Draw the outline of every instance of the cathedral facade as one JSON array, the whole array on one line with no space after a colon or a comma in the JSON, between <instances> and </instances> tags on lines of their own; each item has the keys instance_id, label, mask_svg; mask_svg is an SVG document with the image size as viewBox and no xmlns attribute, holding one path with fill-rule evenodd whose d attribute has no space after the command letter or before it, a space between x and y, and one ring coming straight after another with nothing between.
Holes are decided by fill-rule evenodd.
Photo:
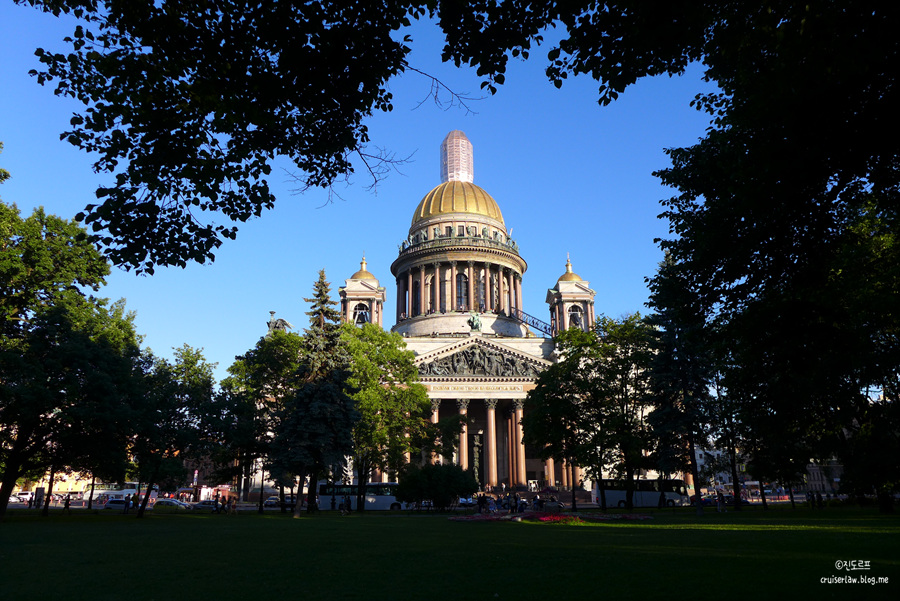
<instances>
[{"instance_id":1,"label":"cathedral facade","mask_svg":"<svg viewBox=\"0 0 900 601\"><path fill-rule=\"evenodd\" d=\"M594 319L594 290L573 271L569 260L564 273L547 292L549 323L524 312L521 295L527 264L506 227L499 205L485 190L474 184L473 147L462 131L449 132L440 148L441 183L426 194L414 209L408 234L390 268L396 285L397 305L393 331L404 337L432 403L432 422L459 413L468 419L458 439L454 461L464 468L473 470L479 482L488 489L570 484L571 470L550 460L540 461L535 450L523 444L521 421L525 396L534 387L538 374L557 359L552 336L570 327L591 329ZM386 293L362 259L361 269L350 277L339 291L344 320L384 326L383 307ZM576 483L582 480L581 470L574 466Z\"/></svg>"}]
</instances>

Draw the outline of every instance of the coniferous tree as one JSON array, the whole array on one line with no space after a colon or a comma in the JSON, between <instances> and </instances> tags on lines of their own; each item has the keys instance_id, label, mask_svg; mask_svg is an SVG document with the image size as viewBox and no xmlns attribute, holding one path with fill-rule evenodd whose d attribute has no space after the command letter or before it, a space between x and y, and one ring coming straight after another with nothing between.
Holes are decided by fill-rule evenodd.
<instances>
[{"instance_id":1,"label":"coniferous tree","mask_svg":"<svg viewBox=\"0 0 900 601\"><path fill-rule=\"evenodd\" d=\"M307 474L309 481L309 496L308 511L315 511L316 485L318 474L330 466L341 462L352 452L353 428L359 417L351 395L356 391L348 381L351 375L349 353L341 341L340 314L334 307L337 303L330 299L330 286L322 269L315 284L313 297L304 300L311 303L310 322L303 338L301 364L298 373L296 394L286 400L280 421L280 430L273 441L272 460L302 477ZM296 503L294 515L299 515L301 503Z\"/></svg>"},{"instance_id":2,"label":"coniferous tree","mask_svg":"<svg viewBox=\"0 0 900 601\"><path fill-rule=\"evenodd\" d=\"M654 407L648 418L656 443L661 471L666 469L664 458L670 458L672 467L688 471L692 475L697 514L702 516L703 510L699 492L701 479L697 456L698 447L705 446L707 417L710 397L709 391L713 364L713 354L710 348L706 316L687 286L678 266L667 256L661 264L656 277L650 281L651 295L649 305L657 311L647 319L654 329L655 347L650 366L650 382Z\"/></svg>"}]
</instances>

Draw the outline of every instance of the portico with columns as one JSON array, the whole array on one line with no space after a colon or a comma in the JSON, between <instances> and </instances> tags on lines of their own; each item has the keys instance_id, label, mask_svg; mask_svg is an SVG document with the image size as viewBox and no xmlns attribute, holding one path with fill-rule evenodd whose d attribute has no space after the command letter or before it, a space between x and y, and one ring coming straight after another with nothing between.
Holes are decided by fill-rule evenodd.
<instances>
[{"instance_id":1,"label":"portico with columns","mask_svg":"<svg viewBox=\"0 0 900 601\"><path fill-rule=\"evenodd\" d=\"M461 415L467 418L456 444L455 462L465 469L471 469L483 487L494 488L503 485L521 487L546 480L543 462L530 457L522 440L521 418L527 392L534 388L535 376L552 362L506 345L499 339L485 338L479 333L473 333L465 338L447 341L433 350L422 353L416 359L421 379L432 401L432 421Z\"/></svg>"}]
</instances>

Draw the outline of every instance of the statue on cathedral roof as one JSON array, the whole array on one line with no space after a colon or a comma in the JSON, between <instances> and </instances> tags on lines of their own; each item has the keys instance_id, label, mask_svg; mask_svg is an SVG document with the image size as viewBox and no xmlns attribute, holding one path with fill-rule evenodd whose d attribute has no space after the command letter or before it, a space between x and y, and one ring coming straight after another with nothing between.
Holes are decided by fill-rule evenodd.
<instances>
[{"instance_id":1,"label":"statue on cathedral roof","mask_svg":"<svg viewBox=\"0 0 900 601\"><path fill-rule=\"evenodd\" d=\"M288 329L294 329L294 326L286 320L282 318L274 319L275 311L270 311L270 321L267 322L268 329L267 336L271 336L274 331L284 332Z\"/></svg>"}]
</instances>

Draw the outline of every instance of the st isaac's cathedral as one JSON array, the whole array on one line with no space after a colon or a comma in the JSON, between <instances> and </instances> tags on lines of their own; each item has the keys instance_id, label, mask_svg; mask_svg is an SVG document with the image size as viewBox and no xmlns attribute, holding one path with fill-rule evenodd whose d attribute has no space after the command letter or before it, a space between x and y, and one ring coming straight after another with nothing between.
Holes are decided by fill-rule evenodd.
<instances>
[{"instance_id":1,"label":"st isaac's cathedral","mask_svg":"<svg viewBox=\"0 0 900 601\"><path fill-rule=\"evenodd\" d=\"M441 145L441 183L426 194L414 209L408 235L390 269L396 284L397 306L393 331L403 336L409 349L415 353L415 362L432 403L434 422L453 414L466 414L468 424L459 436L455 461L465 469L474 468L479 482L491 487L523 487L556 483L567 486L571 477L569 467L540 460L531 448L522 444L521 420L526 393L534 388L537 375L556 359L552 336L570 327L591 328L594 320L594 292L587 282L574 273L570 263L545 298L549 308L549 324L526 313L522 304L522 290L527 264L506 228L500 207L488 192L473 183L473 146L462 131L451 131ZM339 290L343 318L350 322L384 324L385 289L368 269L364 258L360 268ZM581 470L574 465L576 483L582 480Z\"/></svg>"}]
</instances>

